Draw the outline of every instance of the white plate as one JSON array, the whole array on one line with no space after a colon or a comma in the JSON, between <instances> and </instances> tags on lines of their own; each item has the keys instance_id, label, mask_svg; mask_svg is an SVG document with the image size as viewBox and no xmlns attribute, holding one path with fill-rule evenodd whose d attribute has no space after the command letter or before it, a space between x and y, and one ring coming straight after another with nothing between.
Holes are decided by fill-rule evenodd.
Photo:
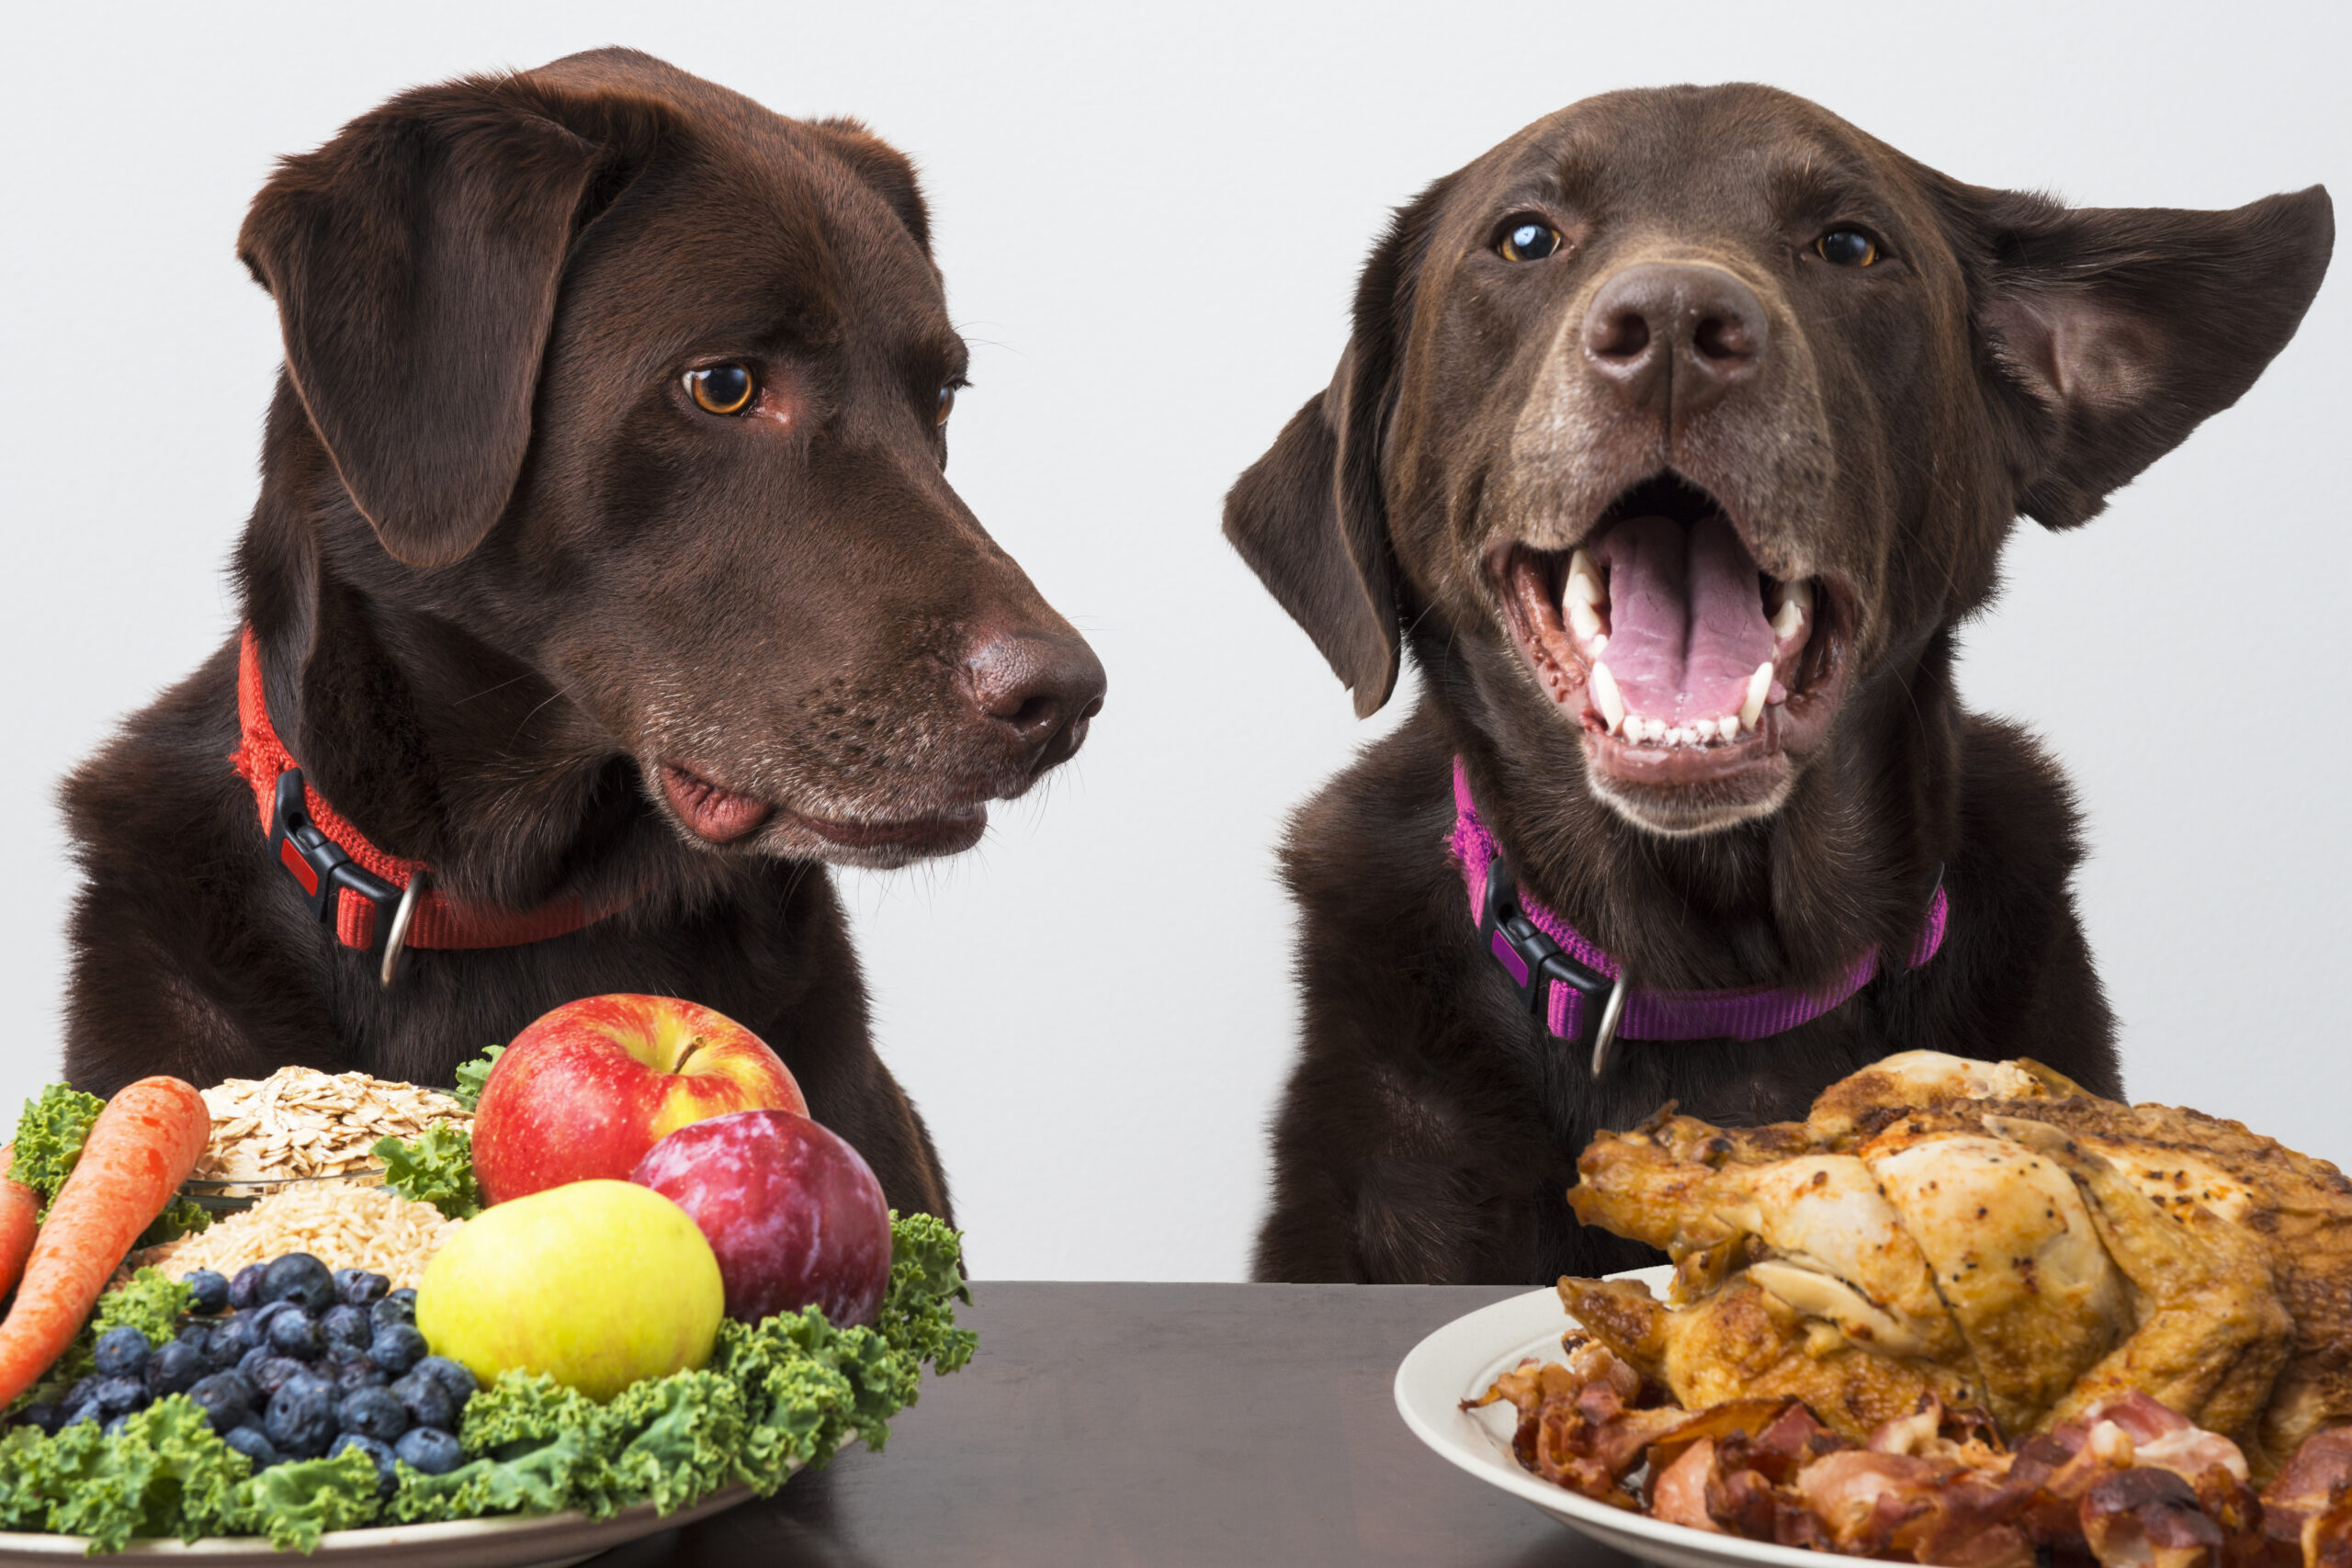
<instances>
[{"instance_id":1,"label":"white plate","mask_svg":"<svg viewBox=\"0 0 2352 1568\"><path fill-rule=\"evenodd\" d=\"M1478 1479L1522 1499L1607 1547L1668 1568L1720 1568L1724 1565L1773 1564L1784 1568L1823 1568L1824 1563L1858 1559L1702 1532L1612 1507L1546 1482L1521 1467L1510 1450L1517 1413L1507 1402L1464 1413L1459 1402L1483 1394L1498 1375L1527 1358L1561 1361L1560 1336L1572 1325L1555 1290L1545 1289L1505 1300L1458 1319L1430 1334L1404 1359L1395 1380L1396 1403L1408 1428L1442 1457ZM1662 1294L1673 1270L1663 1266L1611 1277L1640 1280Z\"/></svg>"},{"instance_id":2,"label":"white plate","mask_svg":"<svg viewBox=\"0 0 2352 1568\"><path fill-rule=\"evenodd\" d=\"M735 1506L752 1496L748 1488L736 1485L693 1506L659 1517L650 1503L596 1523L577 1512L344 1530L323 1534L311 1558L274 1550L265 1537L206 1538L187 1545L175 1540L135 1539L119 1557L199 1561L209 1568L292 1568L317 1560L397 1564L430 1564L440 1568L558 1568L662 1531L675 1529ZM56 1563L63 1560L84 1561L89 1541L83 1536L0 1531L0 1563Z\"/></svg>"}]
</instances>

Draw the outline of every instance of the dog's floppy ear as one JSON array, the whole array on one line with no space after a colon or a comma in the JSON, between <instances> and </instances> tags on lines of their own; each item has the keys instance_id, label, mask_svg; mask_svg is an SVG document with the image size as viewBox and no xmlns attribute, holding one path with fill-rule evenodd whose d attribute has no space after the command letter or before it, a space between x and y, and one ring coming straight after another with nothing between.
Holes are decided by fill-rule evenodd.
<instances>
[{"instance_id":1,"label":"dog's floppy ear","mask_svg":"<svg viewBox=\"0 0 2352 1568\"><path fill-rule=\"evenodd\" d=\"M1379 710L1393 690L1399 668L1398 583L1388 534L1381 457L1393 402L1398 337L1410 312L1412 284L1430 213L1449 183L1441 180L1398 215L1365 265L1354 300L1352 335L1330 385L1295 414L1270 450L1242 474L1226 497L1224 535L1290 615L1302 626L1351 694L1359 718Z\"/></svg>"},{"instance_id":2,"label":"dog's floppy ear","mask_svg":"<svg viewBox=\"0 0 2352 1568\"><path fill-rule=\"evenodd\" d=\"M2109 494L2183 440L2201 421L2236 402L2292 335L2324 276L2334 242L2332 205L2323 186L2265 198L2232 210L2068 209L2039 196L1955 186L1947 198L1959 218L1989 393L2015 438L2018 510L2054 529L2071 527L2098 513Z\"/></svg>"},{"instance_id":3,"label":"dog's floppy ear","mask_svg":"<svg viewBox=\"0 0 2352 1568\"><path fill-rule=\"evenodd\" d=\"M239 255L277 304L288 376L347 490L390 554L411 566L446 565L472 552L504 511L530 441L532 405L565 258L594 187L609 196L623 145L650 143L656 110L641 101L605 94L569 95L517 76L472 78L410 91L351 123L319 151L286 159L253 204L239 238Z\"/></svg>"},{"instance_id":4,"label":"dog's floppy ear","mask_svg":"<svg viewBox=\"0 0 2352 1568\"><path fill-rule=\"evenodd\" d=\"M814 130L823 134L828 147L889 204L926 255L932 253L929 212L913 164L904 153L875 135L862 121L847 117L833 117L810 122Z\"/></svg>"}]
</instances>

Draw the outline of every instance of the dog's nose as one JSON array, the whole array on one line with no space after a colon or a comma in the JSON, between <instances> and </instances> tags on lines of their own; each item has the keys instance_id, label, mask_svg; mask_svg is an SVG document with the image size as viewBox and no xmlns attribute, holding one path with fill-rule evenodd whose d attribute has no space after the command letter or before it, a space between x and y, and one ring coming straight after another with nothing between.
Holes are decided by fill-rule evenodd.
<instances>
[{"instance_id":1,"label":"dog's nose","mask_svg":"<svg viewBox=\"0 0 2352 1568\"><path fill-rule=\"evenodd\" d=\"M981 716L1020 749L1031 751L1030 769L1039 773L1068 759L1082 741L1085 723L1101 710L1107 680L1101 662L1083 638L1007 632L982 633L964 664L970 695Z\"/></svg>"},{"instance_id":2,"label":"dog's nose","mask_svg":"<svg viewBox=\"0 0 2352 1568\"><path fill-rule=\"evenodd\" d=\"M1708 407L1742 381L1755 378L1763 362L1769 333L1762 303L1744 282L1722 268L1697 263L1644 263L1627 267L1607 282L1591 301L1582 332L1585 353L1590 369L1634 407L1679 419Z\"/></svg>"}]
</instances>

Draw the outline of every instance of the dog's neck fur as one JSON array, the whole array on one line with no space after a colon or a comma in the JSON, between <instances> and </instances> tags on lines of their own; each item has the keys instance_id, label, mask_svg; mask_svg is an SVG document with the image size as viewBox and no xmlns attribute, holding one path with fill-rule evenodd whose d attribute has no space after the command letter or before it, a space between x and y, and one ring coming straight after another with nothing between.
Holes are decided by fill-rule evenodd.
<instances>
[{"instance_id":1,"label":"dog's neck fur","mask_svg":"<svg viewBox=\"0 0 2352 1568\"><path fill-rule=\"evenodd\" d=\"M382 851L427 863L436 885L461 897L522 909L558 897L630 901L650 913L673 913L745 888L753 875L747 862L693 851L644 797L637 768L581 708L527 662L493 644L499 606L488 597L390 559L349 499L291 389L282 379L266 433L266 481L236 557L243 609L259 644L266 692L282 738L311 784Z\"/></svg>"},{"instance_id":2,"label":"dog's neck fur","mask_svg":"<svg viewBox=\"0 0 2352 1568\"><path fill-rule=\"evenodd\" d=\"M1476 722L1449 723L1451 743L1467 764L1482 811L1524 889L1630 967L1641 985L1676 988L1713 988L1768 983L1805 986L1826 980L1863 951L1905 952L1922 929L1938 870L1960 840L1960 710L1952 679L1951 632L1937 631L1920 652L1858 685L1831 745L1810 761L1786 803L1766 819L1704 835L1668 839L1630 825L1582 786L1532 791L1517 786L1512 764ZM1473 715L1481 708L1466 671L1447 668L1445 649L1416 636L1416 658L1456 699L1434 709Z\"/></svg>"}]
</instances>

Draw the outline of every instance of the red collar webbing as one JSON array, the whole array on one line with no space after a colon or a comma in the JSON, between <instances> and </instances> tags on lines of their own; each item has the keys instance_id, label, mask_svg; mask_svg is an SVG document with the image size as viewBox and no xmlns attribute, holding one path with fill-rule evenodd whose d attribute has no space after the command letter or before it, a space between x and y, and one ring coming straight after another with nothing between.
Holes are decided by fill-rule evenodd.
<instances>
[{"instance_id":1,"label":"red collar webbing","mask_svg":"<svg viewBox=\"0 0 2352 1568\"><path fill-rule=\"evenodd\" d=\"M422 885L428 873L424 863L390 855L375 846L309 784L276 732L266 705L256 638L248 625L242 633L238 689L241 743L229 761L253 787L264 832L277 859L344 946L379 954L387 984L402 948L479 949L520 945L564 935L616 912L619 903L599 908L567 898L521 911L462 901Z\"/></svg>"}]
</instances>

